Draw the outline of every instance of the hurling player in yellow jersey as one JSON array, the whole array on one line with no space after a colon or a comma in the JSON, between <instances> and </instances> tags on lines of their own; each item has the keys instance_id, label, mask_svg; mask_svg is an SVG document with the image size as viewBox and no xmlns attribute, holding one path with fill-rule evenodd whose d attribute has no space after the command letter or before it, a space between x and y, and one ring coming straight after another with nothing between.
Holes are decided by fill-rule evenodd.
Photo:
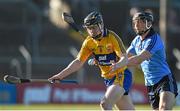
<instances>
[{"instance_id":1,"label":"hurling player in yellow jersey","mask_svg":"<svg viewBox=\"0 0 180 111\"><path fill-rule=\"evenodd\" d=\"M111 66L112 65L117 62L121 63L122 65L126 64L128 59L126 53L123 43L117 34L116 34L112 31L105 28L103 22L102 15L98 12L95 11L91 13L84 19L84 26L88 33L89 34L83 43L80 51L76 59L71 62L66 68L57 74L48 79L50 80L50 81L58 79L62 79L76 71L80 69L88 58L89 57L93 55L95 59L96 63L99 67L101 71L101 75L104 79L104 82L107 87L105 94L100 103L102 110L112 110L113 105L116 105L118 109L125 110L134 110L134 106L128 94L130 88L132 84L132 75L130 71L128 70L126 66L120 69L116 69L112 72ZM111 71L112 73L109 73Z\"/></svg>"}]
</instances>

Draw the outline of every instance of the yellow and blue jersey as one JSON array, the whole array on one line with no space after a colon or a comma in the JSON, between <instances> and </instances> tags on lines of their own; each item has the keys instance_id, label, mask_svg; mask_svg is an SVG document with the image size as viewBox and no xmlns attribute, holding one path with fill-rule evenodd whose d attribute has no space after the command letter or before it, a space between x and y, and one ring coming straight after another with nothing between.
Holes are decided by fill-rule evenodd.
<instances>
[{"instance_id":1,"label":"yellow and blue jersey","mask_svg":"<svg viewBox=\"0 0 180 111\"><path fill-rule=\"evenodd\" d=\"M122 54L127 52L126 51L122 41L119 36L112 31L106 29L105 32L104 36L99 40L97 39L93 39L92 37L88 36L85 40L77 57L79 60L85 62L88 58L89 56L93 55L101 71L101 75L105 80L105 84L108 86L114 83L120 84L122 86L126 85L124 84L125 80L130 82L127 83L129 84L126 84L128 90L131 85L132 79L131 72L128 72L126 66L120 69L115 70L112 74L107 73L111 70L111 66L113 62L114 63L118 62L121 57ZM124 72L125 72L129 73L125 76L127 77L128 74L128 78L125 78Z\"/></svg>"},{"instance_id":2,"label":"yellow and blue jersey","mask_svg":"<svg viewBox=\"0 0 180 111\"><path fill-rule=\"evenodd\" d=\"M118 36L118 35L111 31L106 30L107 32L106 36L105 36L99 40L95 39L91 38L93 37L88 36L83 43L82 47L78 55L78 59L81 61L85 61L87 60L89 56L93 55L95 58L101 71L101 76L108 79L111 78L108 73L111 70L110 67L113 64L111 63L116 63L120 58L122 53L126 53L125 50L124 46L121 40ZM120 73L126 69L126 67L122 68L124 69L119 69L113 72L118 74Z\"/></svg>"}]
</instances>

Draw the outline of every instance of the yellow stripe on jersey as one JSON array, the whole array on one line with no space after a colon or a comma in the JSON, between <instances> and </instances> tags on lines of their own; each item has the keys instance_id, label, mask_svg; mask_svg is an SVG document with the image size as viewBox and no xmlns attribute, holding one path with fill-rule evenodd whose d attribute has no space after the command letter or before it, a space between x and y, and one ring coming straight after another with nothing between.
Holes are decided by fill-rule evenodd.
<instances>
[{"instance_id":1,"label":"yellow stripe on jersey","mask_svg":"<svg viewBox=\"0 0 180 111\"><path fill-rule=\"evenodd\" d=\"M97 62L99 67L101 70L101 76L108 79L112 77L110 77L108 76L108 72L111 70L110 67L112 63L116 63L120 58L122 54L122 53L126 53L125 50L124 45L118 35L114 33L115 32L109 30L107 35L103 37L99 40L93 39L92 37L88 36L83 43L83 44L79 53L77 57L79 60L85 62L88 58L90 55L94 55L95 58ZM116 70L114 73L114 74L118 74L123 72L126 67L124 67L124 68Z\"/></svg>"}]
</instances>

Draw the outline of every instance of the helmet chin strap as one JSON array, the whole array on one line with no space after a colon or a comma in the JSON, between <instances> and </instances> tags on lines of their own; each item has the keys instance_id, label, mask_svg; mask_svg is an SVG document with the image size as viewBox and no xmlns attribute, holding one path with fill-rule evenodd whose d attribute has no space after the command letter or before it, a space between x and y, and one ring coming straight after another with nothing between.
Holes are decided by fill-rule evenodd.
<instances>
[{"instance_id":1,"label":"helmet chin strap","mask_svg":"<svg viewBox=\"0 0 180 111\"><path fill-rule=\"evenodd\" d=\"M100 39L98 38L102 37L102 33L101 33L97 35L92 37L94 39Z\"/></svg>"},{"instance_id":2,"label":"helmet chin strap","mask_svg":"<svg viewBox=\"0 0 180 111\"><path fill-rule=\"evenodd\" d=\"M102 24L97 24L99 28L101 31L101 33L93 37L94 39L98 39L102 37L104 32L104 28L100 25Z\"/></svg>"},{"instance_id":3,"label":"helmet chin strap","mask_svg":"<svg viewBox=\"0 0 180 111\"><path fill-rule=\"evenodd\" d=\"M142 35L146 33L149 29L147 29L143 31L137 33L138 35Z\"/></svg>"},{"instance_id":4,"label":"helmet chin strap","mask_svg":"<svg viewBox=\"0 0 180 111\"><path fill-rule=\"evenodd\" d=\"M146 21L146 30L136 33L139 35L143 35L144 34L149 30L150 30L150 29L152 26L152 24L148 26L148 23L146 19L145 23Z\"/></svg>"}]
</instances>

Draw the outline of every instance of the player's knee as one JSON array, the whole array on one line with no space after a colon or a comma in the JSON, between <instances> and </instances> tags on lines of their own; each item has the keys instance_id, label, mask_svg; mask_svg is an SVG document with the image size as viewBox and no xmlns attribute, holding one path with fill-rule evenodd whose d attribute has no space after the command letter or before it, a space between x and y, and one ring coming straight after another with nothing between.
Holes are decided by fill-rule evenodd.
<instances>
[{"instance_id":1,"label":"player's knee","mask_svg":"<svg viewBox=\"0 0 180 111\"><path fill-rule=\"evenodd\" d=\"M100 107L105 110L112 110L112 104L109 102L108 101L106 98L103 98L100 103Z\"/></svg>"},{"instance_id":2,"label":"player's knee","mask_svg":"<svg viewBox=\"0 0 180 111\"><path fill-rule=\"evenodd\" d=\"M172 110L172 107L171 106L166 104L161 104L163 105L159 105L159 111L170 110Z\"/></svg>"},{"instance_id":3,"label":"player's knee","mask_svg":"<svg viewBox=\"0 0 180 111\"><path fill-rule=\"evenodd\" d=\"M159 111L162 111L167 110L166 106L164 105L160 105L159 107Z\"/></svg>"},{"instance_id":4,"label":"player's knee","mask_svg":"<svg viewBox=\"0 0 180 111\"><path fill-rule=\"evenodd\" d=\"M100 103L100 107L103 109L107 109L107 106L105 101L101 101Z\"/></svg>"}]
</instances>

